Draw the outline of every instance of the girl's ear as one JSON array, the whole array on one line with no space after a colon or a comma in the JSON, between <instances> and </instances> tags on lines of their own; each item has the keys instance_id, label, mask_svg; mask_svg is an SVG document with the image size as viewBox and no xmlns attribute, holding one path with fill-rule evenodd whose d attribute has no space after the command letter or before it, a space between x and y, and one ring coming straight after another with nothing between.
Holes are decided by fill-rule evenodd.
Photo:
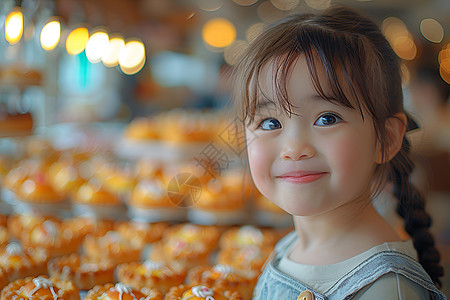
<instances>
[{"instance_id":1,"label":"girl's ear","mask_svg":"<svg viewBox=\"0 0 450 300\"><path fill-rule=\"evenodd\" d=\"M402 145L404 135L406 130L407 118L405 113L401 112L396 114L392 117L387 120L385 124L385 127L387 135L387 153L386 151L387 156L383 158L383 156L380 149L376 163L381 164L391 160L400 150Z\"/></svg>"}]
</instances>

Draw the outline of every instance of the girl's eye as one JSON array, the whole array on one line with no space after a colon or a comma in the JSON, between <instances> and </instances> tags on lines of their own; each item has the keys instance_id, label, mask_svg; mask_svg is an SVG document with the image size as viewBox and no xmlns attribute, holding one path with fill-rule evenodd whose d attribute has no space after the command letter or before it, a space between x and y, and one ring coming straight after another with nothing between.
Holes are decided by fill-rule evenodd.
<instances>
[{"instance_id":1,"label":"girl's eye","mask_svg":"<svg viewBox=\"0 0 450 300\"><path fill-rule=\"evenodd\" d=\"M342 122L342 118L334 114L328 113L326 114L324 114L319 117L314 124L314 125L321 126L329 126L337 124L341 122Z\"/></svg>"},{"instance_id":2,"label":"girl's eye","mask_svg":"<svg viewBox=\"0 0 450 300\"><path fill-rule=\"evenodd\" d=\"M258 128L260 128L263 130L272 130L281 129L282 127L281 123L276 119L272 118L268 118L263 120L259 123Z\"/></svg>"}]
</instances>

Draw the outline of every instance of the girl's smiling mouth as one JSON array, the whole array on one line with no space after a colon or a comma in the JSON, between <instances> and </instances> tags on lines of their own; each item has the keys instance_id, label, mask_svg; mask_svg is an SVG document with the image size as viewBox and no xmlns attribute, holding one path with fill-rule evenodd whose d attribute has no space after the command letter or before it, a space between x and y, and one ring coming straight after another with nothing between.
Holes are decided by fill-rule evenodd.
<instances>
[{"instance_id":1,"label":"girl's smiling mouth","mask_svg":"<svg viewBox=\"0 0 450 300\"><path fill-rule=\"evenodd\" d=\"M326 172L304 171L295 171L293 172L289 172L276 177L288 182L295 183L310 183L315 181L330 173Z\"/></svg>"}]
</instances>

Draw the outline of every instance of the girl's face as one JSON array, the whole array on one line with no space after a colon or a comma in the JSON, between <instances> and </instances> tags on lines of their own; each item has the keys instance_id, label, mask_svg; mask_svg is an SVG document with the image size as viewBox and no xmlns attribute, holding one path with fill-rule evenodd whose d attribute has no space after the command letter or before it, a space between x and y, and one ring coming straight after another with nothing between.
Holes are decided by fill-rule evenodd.
<instances>
[{"instance_id":1,"label":"girl's face","mask_svg":"<svg viewBox=\"0 0 450 300\"><path fill-rule=\"evenodd\" d=\"M377 143L371 118L365 114L363 118L359 109L352 109L323 100L315 90L304 58L300 57L293 68L287 83L287 92L293 107L294 114L288 115L263 98L259 99L259 105L253 122L246 127L247 136L257 136L248 143L248 156L253 179L258 189L264 196L289 213L298 216L311 216L330 211L345 204L357 203L361 200L369 200L371 180L381 149ZM273 65L267 64L260 76L262 92L273 102L277 102L274 90ZM325 72L317 63L320 82L326 82ZM323 84L323 90L327 93L327 87Z\"/></svg>"}]
</instances>

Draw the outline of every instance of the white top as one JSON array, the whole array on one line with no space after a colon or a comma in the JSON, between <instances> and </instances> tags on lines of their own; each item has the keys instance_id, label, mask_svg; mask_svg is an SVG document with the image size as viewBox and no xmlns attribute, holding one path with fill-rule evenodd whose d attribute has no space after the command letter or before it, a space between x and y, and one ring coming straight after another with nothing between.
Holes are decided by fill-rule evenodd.
<instances>
[{"instance_id":1,"label":"white top","mask_svg":"<svg viewBox=\"0 0 450 300\"><path fill-rule=\"evenodd\" d=\"M308 265L297 263L289 259L290 254L295 243L294 243L281 259L277 267L282 272L300 281L321 293L325 292L343 276L363 261L376 253L384 251L395 251L400 252L417 259L417 253L411 240L401 242L391 242L378 245L368 250L349 259L335 264L327 265ZM383 276L372 284L362 289L353 299L429 299L425 293L424 289L421 289L406 278L400 275L392 273L388 273Z\"/></svg>"}]
</instances>

